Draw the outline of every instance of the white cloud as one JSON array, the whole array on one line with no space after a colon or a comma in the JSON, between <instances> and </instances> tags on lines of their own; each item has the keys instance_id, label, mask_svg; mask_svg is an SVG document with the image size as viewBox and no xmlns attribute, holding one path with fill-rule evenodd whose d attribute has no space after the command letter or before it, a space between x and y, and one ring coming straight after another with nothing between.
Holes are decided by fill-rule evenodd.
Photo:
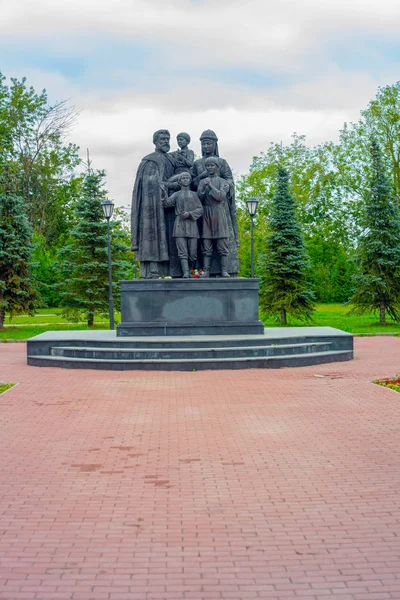
<instances>
[{"instance_id":1,"label":"white cloud","mask_svg":"<svg viewBox=\"0 0 400 600\"><path fill-rule=\"evenodd\" d=\"M48 84L49 91L58 99L72 96L72 101L80 112L77 126L72 133L71 139L80 146L83 159L89 147L94 168L106 169L109 194L120 206L129 204L134 175L141 158L153 150L152 132L160 128L168 128L171 133L171 147L176 148L175 136L180 130L188 131L192 137L191 147L200 155L199 136L204 129L211 128L218 133L221 155L227 159L236 173L246 173L254 156L267 149L270 142L289 142L293 133L307 134L309 144L317 144L330 139L336 139L344 121L357 119L360 111L374 95L378 85L386 83L362 73L345 73L335 70L311 82L297 83L265 92L238 85L214 84L206 80L171 80L171 89L156 93L134 90L81 93L59 75L36 70L27 73L28 81L38 89ZM188 89L191 100L187 103Z\"/></svg>"},{"instance_id":2,"label":"white cloud","mask_svg":"<svg viewBox=\"0 0 400 600\"><path fill-rule=\"evenodd\" d=\"M356 119L360 110L375 93L376 82L361 75L353 74L346 79L342 74L324 78L321 83L297 85L285 90L276 90L273 94L253 93L249 95L248 90L220 86L219 91L226 98L234 98L231 104L218 103L214 94L212 107L205 108L202 102L179 112L176 104L183 92L177 84L174 102L167 103L166 96L148 96L127 92L97 104L91 96L80 98L78 105L84 107L74 138L83 148L90 148L94 166L107 169L110 195L121 205L129 204L134 175L141 158L153 150L152 132L160 128L168 128L171 133L171 147L176 148L175 136L180 130L188 131L192 137L191 148L200 155L199 136L204 129L210 128L215 130L219 138L220 154L227 159L235 173L246 173L253 157L268 148L269 143L282 141L288 143L293 132L306 134L310 144L317 144L330 139L336 139L344 121ZM332 97L337 88L341 90L336 103ZM310 107L310 95L314 99Z\"/></svg>"},{"instance_id":3,"label":"white cloud","mask_svg":"<svg viewBox=\"0 0 400 600\"><path fill-rule=\"evenodd\" d=\"M110 36L133 42L147 42L160 48L160 57L177 65L189 67L227 65L265 67L272 69L286 68L291 71L304 67L310 52L318 52L318 46L328 38L339 41L350 34L374 35L384 33L386 37L397 36L400 24L400 11L395 0L381 0L378 6L374 0L278 0L266 2L262 0L237 1L223 0L195 3L185 0L72 0L65 2L42 0L39 4L26 0L3 0L0 9L3 36L32 40L52 39L67 48L68 44L79 47L90 44L90 38L103 39L106 51L112 52Z\"/></svg>"},{"instance_id":4,"label":"white cloud","mask_svg":"<svg viewBox=\"0 0 400 600\"><path fill-rule=\"evenodd\" d=\"M199 2L184 0L72 0L63 3L51 0L1 0L2 45L9 40L23 48L45 48L53 66L46 71L39 62L35 69L20 68L11 75L24 76L37 90L46 87L52 100L70 98L80 113L78 125L71 137L82 147L82 157L90 149L93 166L107 169L110 194L120 205L129 203L134 174L141 158L153 149L151 140L153 131L162 127L169 128L173 136L185 129L193 136L193 150L200 154L198 138L203 129L212 128L219 134L221 153L239 174L247 170L253 156L266 149L270 141L288 142L293 131L306 134L311 144L335 138L344 121L356 119L359 112L375 94L377 86L395 82L399 75L388 67L379 68L379 79L373 75L369 63L361 68L362 52L356 70L343 72L335 63L332 48L341 50L344 57L351 54L350 43L373 35L383 44L397 39L400 22L398 0L348 0L205 0ZM141 43L151 50L143 65L135 65L140 77L133 75L121 52L133 52ZM83 61L83 76L63 75L57 66L59 58ZM379 43L365 49L370 57L374 51L379 58ZM216 79L220 66L227 67L223 80ZM90 87L90 80L96 80L96 89ZM242 70L240 82L236 79L238 70Z\"/></svg>"},{"instance_id":5,"label":"white cloud","mask_svg":"<svg viewBox=\"0 0 400 600\"><path fill-rule=\"evenodd\" d=\"M142 157L153 151L152 134L154 130L166 126L171 131L171 149L176 148L175 135L182 130L188 131L192 137L191 147L199 155L201 154L199 138L202 131L209 128L214 129L219 137L220 155L227 159L234 171L239 174L247 171L253 156L268 148L270 142L282 141L289 144L292 132L307 133L309 142L315 144L337 136L337 132L348 115L340 111L325 112L321 111L245 110L230 109L224 110L218 109L187 114L184 123L177 113L158 109L151 110L138 107L134 108L105 119L97 113L82 113L79 129L73 138L82 146L82 157L86 147L89 147L94 168L106 168L109 193L120 206L129 204L134 175Z\"/></svg>"}]
</instances>

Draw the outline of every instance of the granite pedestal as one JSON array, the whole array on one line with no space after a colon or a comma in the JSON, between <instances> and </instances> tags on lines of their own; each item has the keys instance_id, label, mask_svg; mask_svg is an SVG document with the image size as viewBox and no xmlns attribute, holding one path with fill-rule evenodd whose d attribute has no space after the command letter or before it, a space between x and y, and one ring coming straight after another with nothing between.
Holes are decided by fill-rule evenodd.
<instances>
[{"instance_id":1,"label":"granite pedestal","mask_svg":"<svg viewBox=\"0 0 400 600\"><path fill-rule=\"evenodd\" d=\"M140 279L121 282L121 322L117 328L117 337L133 336L242 335L262 334L264 329L263 323L258 319L258 279L238 278L214 278L184 279Z\"/></svg>"}]
</instances>

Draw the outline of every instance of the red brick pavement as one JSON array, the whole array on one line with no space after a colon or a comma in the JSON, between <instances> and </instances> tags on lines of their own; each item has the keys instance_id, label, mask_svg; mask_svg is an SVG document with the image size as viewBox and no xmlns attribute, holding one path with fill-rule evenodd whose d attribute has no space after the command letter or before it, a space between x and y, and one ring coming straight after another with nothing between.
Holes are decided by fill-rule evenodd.
<instances>
[{"instance_id":1,"label":"red brick pavement","mask_svg":"<svg viewBox=\"0 0 400 600\"><path fill-rule=\"evenodd\" d=\"M0 344L0 379L20 384L0 397L0 600L187 600L314 599L367 600L400 599L400 508L399 503L400 395L370 383L372 379L400 372L400 338L361 338L356 340L356 361L296 369L167 373L77 371L28 367L25 363L25 344Z\"/></svg>"}]
</instances>

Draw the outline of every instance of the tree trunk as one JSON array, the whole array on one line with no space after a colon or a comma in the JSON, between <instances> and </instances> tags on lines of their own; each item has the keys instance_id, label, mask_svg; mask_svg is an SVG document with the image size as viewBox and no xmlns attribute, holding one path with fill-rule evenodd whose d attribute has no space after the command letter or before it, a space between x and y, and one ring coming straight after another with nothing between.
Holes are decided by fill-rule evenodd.
<instances>
[{"instance_id":1,"label":"tree trunk","mask_svg":"<svg viewBox=\"0 0 400 600\"><path fill-rule=\"evenodd\" d=\"M287 324L286 314L286 310L283 308L282 307L280 312L281 316L281 324L282 326L286 326Z\"/></svg>"},{"instance_id":2,"label":"tree trunk","mask_svg":"<svg viewBox=\"0 0 400 600\"><path fill-rule=\"evenodd\" d=\"M88 327L92 327L94 324L94 313L89 313L88 316L88 322L87 320Z\"/></svg>"},{"instance_id":3,"label":"tree trunk","mask_svg":"<svg viewBox=\"0 0 400 600\"><path fill-rule=\"evenodd\" d=\"M385 302L383 299L380 303L380 325L386 325Z\"/></svg>"}]
</instances>

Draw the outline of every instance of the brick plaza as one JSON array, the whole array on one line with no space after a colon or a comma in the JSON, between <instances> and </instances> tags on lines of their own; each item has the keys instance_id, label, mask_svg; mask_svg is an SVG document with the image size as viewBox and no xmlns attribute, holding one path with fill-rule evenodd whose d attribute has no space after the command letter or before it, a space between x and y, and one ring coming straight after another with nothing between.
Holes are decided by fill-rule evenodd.
<instances>
[{"instance_id":1,"label":"brick plaza","mask_svg":"<svg viewBox=\"0 0 400 600\"><path fill-rule=\"evenodd\" d=\"M355 338L355 361L282 370L204 371L191 373L79 371L26 366L26 344L0 344L0 380L19 384L0 397L0 600L248 600L252 599L363 600L400 599L400 394L371 384L372 380L400 373L400 337Z\"/></svg>"}]
</instances>

